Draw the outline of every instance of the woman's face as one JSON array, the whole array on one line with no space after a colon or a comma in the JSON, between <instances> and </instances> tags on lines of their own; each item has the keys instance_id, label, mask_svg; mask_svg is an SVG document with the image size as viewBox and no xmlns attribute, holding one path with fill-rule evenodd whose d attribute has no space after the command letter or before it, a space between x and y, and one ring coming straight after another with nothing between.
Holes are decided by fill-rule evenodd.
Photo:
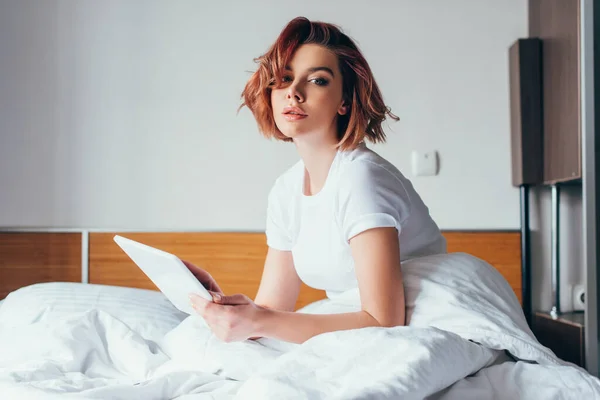
<instances>
[{"instance_id":1,"label":"woman's face","mask_svg":"<svg viewBox=\"0 0 600 400\"><path fill-rule=\"evenodd\" d=\"M271 91L271 101L275 122L280 131L287 137L295 139L309 136L313 139L337 140L336 123L337 115L346 113L348 108L343 105L342 94L342 78L339 68L337 56L329 50L322 46L313 44L307 44L299 47L295 52L284 73L282 86Z\"/></svg>"}]
</instances>

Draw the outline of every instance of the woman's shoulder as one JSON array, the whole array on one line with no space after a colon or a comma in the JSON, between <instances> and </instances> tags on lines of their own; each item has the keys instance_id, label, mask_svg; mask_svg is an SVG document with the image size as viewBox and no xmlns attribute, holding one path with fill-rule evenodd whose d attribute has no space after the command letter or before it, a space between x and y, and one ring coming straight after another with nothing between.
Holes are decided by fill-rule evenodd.
<instances>
[{"instance_id":1,"label":"woman's shoulder","mask_svg":"<svg viewBox=\"0 0 600 400\"><path fill-rule=\"evenodd\" d=\"M365 181L370 182L387 181L404 183L407 179L397 167L378 153L363 144L356 148L350 151L342 152L338 170L338 175L343 181L354 182Z\"/></svg>"},{"instance_id":2,"label":"woman's shoulder","mask_svg":"<svg viewBox=\"0 0 600 400\"><path fill-rule=\"evenodd\" d=\"M402 220L412 212L414 203L420 201L420 197L411 182L396 166L373 150L363 145L358 148L344 154L339 164L337 185L338 201L342 204L349 202L360 202L366 205L378 205L387 204L398 210L402 210Z\"/></svg>"}]
</instances>

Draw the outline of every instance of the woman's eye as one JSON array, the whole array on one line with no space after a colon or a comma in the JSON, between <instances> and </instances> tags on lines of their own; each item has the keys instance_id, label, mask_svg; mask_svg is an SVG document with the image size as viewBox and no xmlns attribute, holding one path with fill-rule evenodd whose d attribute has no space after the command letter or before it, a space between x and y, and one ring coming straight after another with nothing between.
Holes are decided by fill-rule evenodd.
<instances>
[{"instance_id":1,"label":"woman's eye","mask_svg":"<svg viewBox=\"0 0 600 400\"><path fill-rule=\"evenodd\" d=\"M319 86L324 86L328 84L328 80L327 80L324 78L314 78L316 79L311 79L311 83L312 82Z\"/></svg>"},{"instance_id":2,"label":"woman's eye","mask_svg":"<svg viewBox=\"0 0 600 400\"><path fill-rule=\"evenodd\" d=\"M287 83L292 81L292 78L288 76L283 76L282 78L282 82Z\"/></svg>"}]
</instances>

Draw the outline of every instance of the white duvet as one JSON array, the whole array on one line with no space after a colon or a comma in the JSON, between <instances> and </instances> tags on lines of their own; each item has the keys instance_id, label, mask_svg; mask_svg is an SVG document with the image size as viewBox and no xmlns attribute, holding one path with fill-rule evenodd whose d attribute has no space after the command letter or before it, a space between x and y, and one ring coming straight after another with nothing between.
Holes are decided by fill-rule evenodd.
<instances>
[{"instance_id":1,"label":"white duvet","mask_svg":"<svg viewBox=\"0 0 600 400\"><path fill-rule=\"evenodd\" d=\"M495 269L477 258L460 253L414 259L403 263L409 327L370 328L322 334L299 346L266 339L226 344L217 340L199 317L189 317L163 336L150 340L110 313L97 309L76 313L50 321L30 321L26 324L0 320L0 399L83 398L98 399L445 399L600 399L600 381L582 369L557 359L552 352L538 343L527 326L514 293ZM358 292L351 291L335 299L315 303L302 311L314 313L344 312L358 309Z\"/></svg>"}]
</instances>

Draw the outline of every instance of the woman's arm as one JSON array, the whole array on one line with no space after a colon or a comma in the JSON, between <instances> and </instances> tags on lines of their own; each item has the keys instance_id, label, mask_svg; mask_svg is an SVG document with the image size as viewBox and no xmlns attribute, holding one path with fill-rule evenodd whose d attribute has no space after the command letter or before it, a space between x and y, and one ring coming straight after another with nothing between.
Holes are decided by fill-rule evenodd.
<instances>
[{"instance_id":1,"label":"woman's arm","mask_svg":"<svg viewBox=\"0 0 600 400\"><path fill-rule=\"evenodd\" d=\"M405 324L405 307L404 290L400 262L400 252L396 228L377 228L363 232L350 240L351 251L354 259L361 300L361 311L352 313L325 315L316 315L268 310L261 310L257 319L257 334L292 342L301 343L316 335L327 332L374 326L383 326L387 327Z\"/></svg>"},{"instance_id":2,"label":"woman's arm","mask_svg":"<svg viewBox=\"0 0 600 400\"><path fill-rule=\"evenodd\" d=\"M327 332L375 326L390 326L405 325L405 303L397 231L393 228L376 228L364 232L351 239L350 244L354 259L361 300L361 311L351 313L318 315L291 312L298 294L299 280L295 282L296 273L289 275L276 273L278 265L274 262L277 258L286 256L275 252L268 263L256 304L245 295L216 296L215 302L209 302L198 296L190 296L193 306L209 325L217 337L227 342L247 339L254 337L270 337L290 342L301 343L316 335ZM285 286L276 287L279 281Z\"/></svg>"},{"instance_id":3,"label":"woman's arm","mask_svg":"<svg viewBox=\"0 0 600 400\"><path fill-rule=\"evenodd\" d=\"M269 247L266 257L261 281L255 301L257 305L270 309L284 311L293 311L298 297L301 285L301 281L296 272L291 252L287 251L280 251Z\"/></svg>"}]
</instances>

